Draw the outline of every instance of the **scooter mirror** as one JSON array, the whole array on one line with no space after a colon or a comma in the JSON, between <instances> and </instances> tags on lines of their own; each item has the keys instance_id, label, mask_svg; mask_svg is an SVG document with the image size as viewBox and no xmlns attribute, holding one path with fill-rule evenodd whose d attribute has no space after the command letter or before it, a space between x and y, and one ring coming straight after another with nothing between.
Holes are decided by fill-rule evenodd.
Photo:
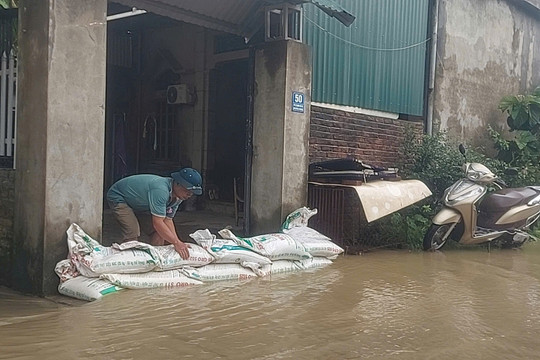
<instances>
[{"instance_id":1,"label":"scooter mirror","mask_svg":"<svg viewBox=\"0 0 540 360\"><path fill-rule=\"evenodd\" d=\"M464 155L465 155L466 151L466 150L463 144L459 144L459 147L458 147L461 154Z\"/></svg>"}]
</instances>

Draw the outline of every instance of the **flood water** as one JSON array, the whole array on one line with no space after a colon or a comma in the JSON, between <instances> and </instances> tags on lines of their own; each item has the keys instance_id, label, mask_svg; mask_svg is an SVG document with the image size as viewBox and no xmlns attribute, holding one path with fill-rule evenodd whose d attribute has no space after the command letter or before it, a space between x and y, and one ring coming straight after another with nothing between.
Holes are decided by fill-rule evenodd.
<instances>
[{"instance_id":1,"label":"flood water","mask_svg":"<svg viewBox=\"0 0 540 360\"><path fill-rule=\"evenodd\" d=\"M242 282L211 283L179 289L127 290L106 296L98 301L71 306L0 292L0 359L531 359L540 357L540 243L531 243L518 250L459 249L435 253L380 251L358 256L341 257L328 267L314 271L282 275Z\"/></svg>"}]
</instances>

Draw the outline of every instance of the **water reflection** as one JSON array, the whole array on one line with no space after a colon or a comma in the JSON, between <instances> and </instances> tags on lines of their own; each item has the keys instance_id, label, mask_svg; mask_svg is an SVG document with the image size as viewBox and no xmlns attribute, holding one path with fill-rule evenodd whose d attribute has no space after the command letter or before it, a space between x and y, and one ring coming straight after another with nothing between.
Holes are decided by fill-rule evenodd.
<instances>
[{"instance_id":1,"label":"water reflection","mask_svg":"<svg viewBox=\"0 0 540 360\"><path fill-rule=\"evenodd\" d=\"M81 306L65 306L34 298L23 298L0 291L0 359L324 359L463 359L496 358L512 359L535 358L540 348L537 337L540 332L540 244L530 244L518 251L486 251L482 249L453 250L437 253L415 253L384 251L358 256L341 257L327 268L303 273L285 274L242 282L223 282L177 289L127 290Z\"/></svg>"}]
</instances>

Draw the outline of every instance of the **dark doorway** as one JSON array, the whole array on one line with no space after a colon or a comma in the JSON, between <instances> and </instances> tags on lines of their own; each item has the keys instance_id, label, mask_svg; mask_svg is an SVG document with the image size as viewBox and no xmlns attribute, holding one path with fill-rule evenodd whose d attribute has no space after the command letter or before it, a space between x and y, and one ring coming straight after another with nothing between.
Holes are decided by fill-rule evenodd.
<instances>
[{"instance_id":1,"label":"dark doorway","mask_svg":"<svg viewBox=\"0 0 540 360\"><path fill-rule=\"evenodd\" d=\"M211 93L210 102L209 141L208 182L210 186L215 188L220 200L232 202L234 198L233 183L235 177L243 180L245 168L245 151L247 104L247 85L248 61L246 59L218 64L210 74L210 89Z\"/></svg>"},{"instance_id":2,"label":"dark doorway","mask_svg":"<svg viewBox=\"0 0 540 360\"><path fill-rule=\"evenodd\" d=\"M122 23L110 24L107 33L107 68L106 111L105 118L106 122L105 145L104 192L116 181L128 175L135 173L137 169L137 157L138 111L139 93L138 78L139 68L138 59L139 45L137 32L126 29L127 22Z\"/></svg>"}]
</instances>

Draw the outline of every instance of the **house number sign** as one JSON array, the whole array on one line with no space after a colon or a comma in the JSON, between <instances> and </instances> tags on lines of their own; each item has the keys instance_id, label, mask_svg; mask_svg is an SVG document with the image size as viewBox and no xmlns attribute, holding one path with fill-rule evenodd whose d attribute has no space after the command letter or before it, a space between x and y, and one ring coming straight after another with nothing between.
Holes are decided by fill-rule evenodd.
<instances>
[{"instance_id":1,"label":"house number sign","mask_svg":"<svg viewBox=\"0 0 540 360\"><path fill-rule=\"evenodd\" d=\"M304 99L305 97L303 93L294 91L292 93L292 111L295 112L304 113Z\"/></svg>"}]
</instances>

